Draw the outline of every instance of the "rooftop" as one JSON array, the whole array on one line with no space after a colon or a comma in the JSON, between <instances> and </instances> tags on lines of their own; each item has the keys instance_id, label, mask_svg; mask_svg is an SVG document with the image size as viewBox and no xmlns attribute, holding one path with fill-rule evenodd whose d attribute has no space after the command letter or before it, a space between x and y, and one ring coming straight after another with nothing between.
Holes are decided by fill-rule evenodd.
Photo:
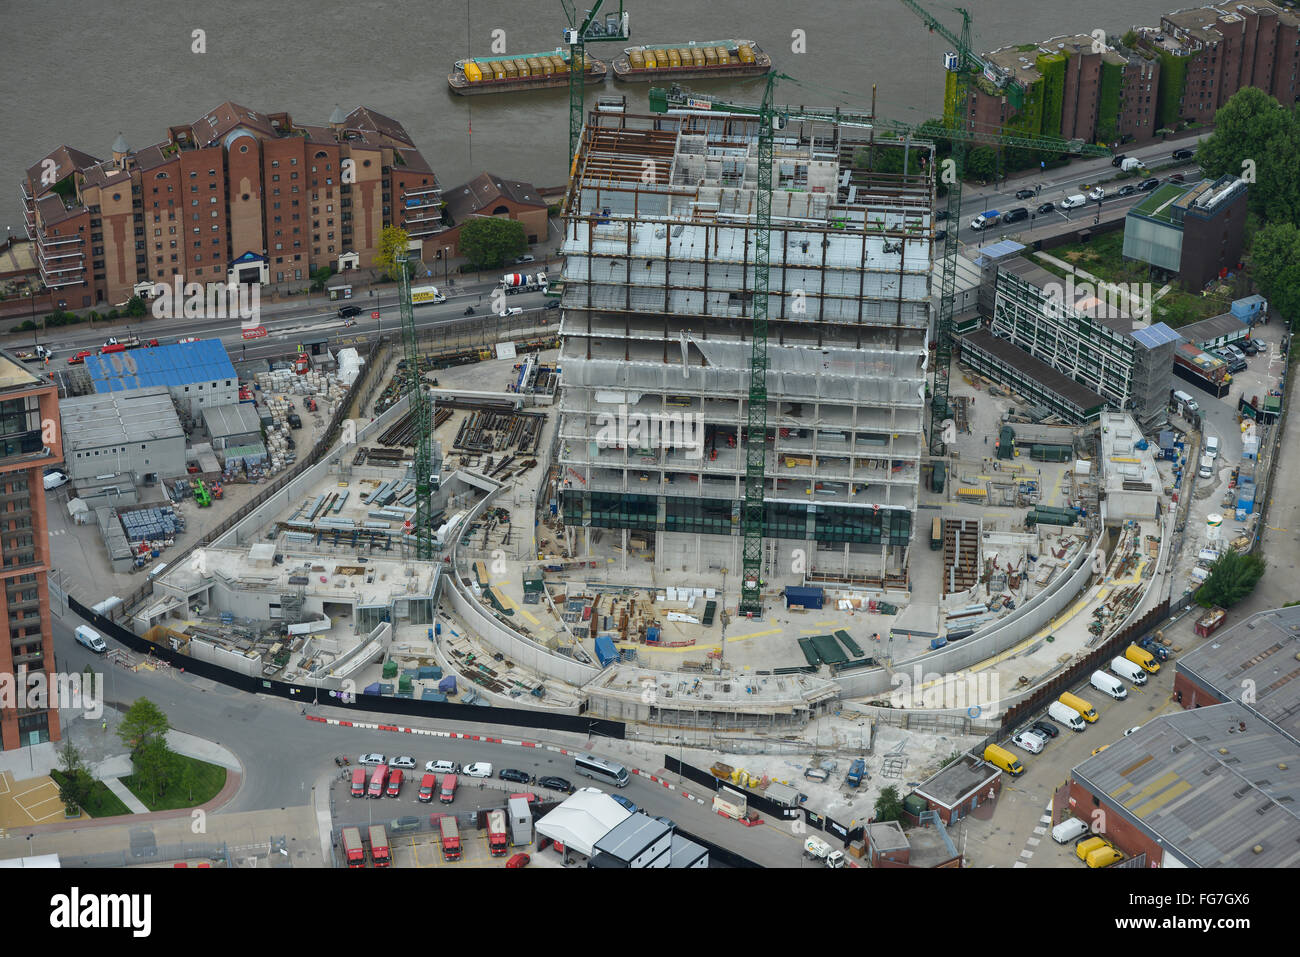
<instances>
[{"instance_id":1,"label":"rooftop","mask_svg":"<svg viewBox=\"0 0 1300 957\"><path fill-rule=\"evenodd\" d=\"M622 861L631 861L649 846L662 839L672 828L668 825L644 813L634 813L595 842L594 850L607 853Z\"/></svg>"},{"instance_id":2,"label":"rooftop","mask_svg":"<svg viewBox=\"0 0 1300 957\"><path fill-rule=\"evenodd\" d=\"M443 197L447 205L447 210L458 224L470 216L487 210L487 214L491 215L490 207L495 206L501 198L520 204L544 209L548 205L540 197L532 184L520 181L508 180L486 171L470 181L445 192Z\"/></svg>"},{"instance_id":3,"label":"rooftop","mask_svg":"<svg viewBox=\"0 0 1300 957\"><path fill-rule=\"evenodd\" d=\"M1191 187L1172 183L1164 183L1155 189L1151 194L1131 208L1128 213L1129 216L1142 216L1165 224L1175 225L1173 214L1174 204L1186 195Z\"/></svg>"},{"instance_id":4,"label":"rooftop","mask_svg":"<svg viewBox=\"0 0 1300 957\"><path fill-rule=\"evenodd\" d=\"M110 394L75 397L60 400L60 412L64 442L73 450L96 448L185 436L169 393L165 388L157 387Z\"/></svg>"},{"instance_id":5,"label":"rooftop","mask_svg":"<svg viewBox=\"0 0 1300 957\"><path fill-rule=\"evenodd\" d=\"M221 438L261 432L261 420L258 411L252 403L241 402L236 404L208 407L204 407L203 412L204 423L212 438Z\"/></svg>"},{"instance_id":6,"label":"rooftop","mask_svg":"<svg viewBox=\"0 0 1300 957\"><path fill-rule=\"evenodd\" d=\"M1196 344L1240 332L1245 328L1245 324L1236 316L1230 313L1226 313L1179 327L1179 333L1182 338L1191 343Z\"/></svg>"},{"instance_id":7,"label":"rooftop","mask_svg":"<svg viewBox=\"0 0 1300 957\"><path fill-rule=\"evenodd\" d=\"M1043 362L1017 346L984 330L980 330L964 336L964 340L1022 372L1056 394L1061 396L1078 408L1085 411L1102 407L1107 404L1106 399Z\"/></svg>"},{"instance_id":8,"label":"rooftop","mask_svg":"<svg viewBox=\"0 0 1300 957\"><path fill-rule=\"evenodd\" d=\"M987 785L1001 773L997 768L970 754L964 754L960 759L945 767L915 788L915 792L947 808L955 807L975 791Z\"/></svg>"},{"instance_id":9,"label":"rooftop","mask_svg":"<svg viewBox=\"0 0 1300 957\"><path fill-rule=\"evenodd\" d=\"M85 364L96 392L105 393L157 386L177 387L200 382L215 382L238 378L224 346L219 339L205 339L191 343L180 343L86 357Z\"/></svg>"},{"instance_id":10,"label":"rooftop","mask_svg":"<svg viewBox=\"0 0 1300 957\"><path fill-rule=\"evenodd\" d=\"M18 359L7 352L0 352L0 393L11 390L25 390L43 384L41 379L32 374Z\"/></svg>"}]
</instances>

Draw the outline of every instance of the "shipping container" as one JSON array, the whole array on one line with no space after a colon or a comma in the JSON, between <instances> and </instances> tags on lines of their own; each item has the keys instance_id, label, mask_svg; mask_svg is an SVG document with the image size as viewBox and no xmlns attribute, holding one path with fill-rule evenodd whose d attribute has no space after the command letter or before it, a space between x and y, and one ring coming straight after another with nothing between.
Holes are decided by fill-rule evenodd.
<instances>
[{"instance_id":1,"label":"shipping container","mask_svg":"<svg viewBox=\"0 0 1300 957\"><path fill-rule=\"evenodd\" d=\"M483 78L483 74L478 65L471 61L466 63L464 69L465 76L467 81L472 83L481 82Z\"/></svg>"},{"instance_id":2,"label":"shipping container","mask_svg":"<svg viewBox=\"0 0 1300 957\"><path fill-rule=\"evenodd\" d=\"M738 53L740 61L746 64L750 64L755 62L755 58L751 47L747 44L740 44L738 48Z\"/></svg>"},{"instance_id":3,"label":"shipping container","mask_svg":"<svg viewBox=\"0 0 1300 957\"><path fill-rule=\"evenodd\" d=\"M787 604L787 608L793 605L801 606L806 609L822 609L824 601L824 590L819 586L785 586L785 597Z\"/></svg>"},{"instance_id":4,"label":"shipping container","mask_svg":"<svg viewBox=\"0 0 1300 957\"><path fill-rule=\"evenodd\" d=\"M629 61L632 68L637 70L644 69L646 64L646 59L644 53L640 50L634 49L629 52Z\"/></svg>"},{"instance_id":5,"label":"shipping container","mask_svg":"<svg viewBox=\"0 0 1300 957\"><path fill-rule=\"evenodd\" d=\"M536 57L530 57L525 61L531 76L537 76L544 75L543 66L541 59Z\"/></svg>"},{"instance_id":6,"label":"shipping container","mask_svg":"<svg viewBox=\"0 0 1300 957\"><path fill-rule=\"evenodd\" d=\"M511 60L493 61L500 65L504 71L507 78L514 79L518 78L519 74L515 61Z\"/></svg>"}]
</instances>

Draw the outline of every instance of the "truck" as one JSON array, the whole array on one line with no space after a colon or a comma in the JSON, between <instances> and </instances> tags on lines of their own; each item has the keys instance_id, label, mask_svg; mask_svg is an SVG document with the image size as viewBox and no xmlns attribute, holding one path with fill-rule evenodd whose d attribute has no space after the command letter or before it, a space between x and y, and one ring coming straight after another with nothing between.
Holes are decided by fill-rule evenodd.
<instances>
[{"instance_id":1,"label":"truck","mask_svg":"<svg viewBox=\"0 0 1300 957\"><path fill-rule=\"evenodd\" d=\"M1189 343L1183 343L1175 349L1173 370L1175 375L1218 398L1223 398L1229 391L1231 378L1228 372L1228 365L1221 359L1211 355Z\"/></svg>"},{"instance_id":2,"label":"truck","mask_svg":"<svg viewBox=\"0 0 1300 957\"><path fill-rule=\"evenodd\" d=\"M359 868L365 866L365 852L359 828L355 826L343 827L341 835L344 851L344 855L348 868Z\"/></svg>"},{"instance_id":3,"label":"truck","mask_svg":"<svg viewBox=\"0 0 1300 957\"><path fill-rule=\"evenodd\" d=\"M441 837L441 844L444 861L455 861L461 858L461 848L458 827L454 815L449 814L438 817L438 826Z\"/></svg>"},{"instance_id":4,"label":"truck","mask_svg":"<svg viewBox=\"0 0 1300 957\"><path fill-rule=\"evenodd\" d=\"M766 790L766 797L785 807L794 808L807 800L807 795L786 784L774 781L769 784Z\"/></svg>"},{"instance_id":5,"label":"truck","mask_svg":"<svg viewBox=\"0 0 1300 957\"><path fill-rule=\"evenodd\" d=\"M391 862L391 853L386 831L383 825L378 825L369 826L369 833L372 864L376 867L389 867Z\"/></svg>"},{"instance_id":6,"label":"truck","mask_svg":"<svg viewBox=\"0 0 1300 957\"><path fill-rule=\"evenodd\" d=\"M500 809L489 810L487 817L487 824L489 852L491 856L505 856L508 851L505 811Z\"/></svg>"},{"instance_id":7,"label":"truck","mask_svg":"<svg viewBox=\"0 0 1300 957\"><path fill-rule=\"evenodd\" d=\"M546 272L542 271L535 274L527 274L513 273L503 275L500 286L508 296L524 292L541 292L545 293L548 289L548 278Z\"/></svg>"},{"instance_id":8,"label":"truck","mask_svg":"<svg viewBox=\"0 0 1300 957\"><path fill-rule=\"evenodd\" d=\"M511 844L515 846L524 846L532 843L532 832L533 818L529 803L525 798L517 796L511 796L508 801L508 807Z\"/></svg>"},{"instance_id":9,"label":"truck","mask_svg":"<svg viewBox=\"0 0 1300 957\"><path fill-rule=\"evenodd\" d=\"M864 759L859 758L852 761L846 775L846 786L853 788L857 788L861 783L866 772Z\"/></svg>"},{"instance_id":10,"label":"truck","mask_svg":"<svg viewBox=\"0 0 1300 957\"><path fill-rule=\"evenodd\" d=\"M110 337L104 344L99 351L100 355L125 351L129 349L138 348L141 344L140 338L133 335L120 338Z\"/></svg>"},{"instance_id":11,"label":"truck","mask_svg":"<svg viewBox=\"0 0 1300 957\"><path fill-rule=\"evenodd\" d=\"M997 210L987 210L974 218L970 224L970 228L977 231L997 225L1000 220L1001 213Z\"/></svg>"},{"instance_id":12,"label":"truck","mask_svg":"<svg viewBox=\"0 0 1300 957\"><path fill-rule=\"evenodd\" d=\"M48 360L53 358L53 352L42 345L38 344L30 351L21 351L17 352L18 358L25 363L29 363Z\"/></svg>"},{"instance_id":13,"label":"truck","mask_svg":"<svg viewBox=\"0 0 1300 957\"><path fill-rule=\"evenodd\" d=\"M424 285L422 286L413 286L410 291L412 306L443 303L447 301L447 297L435 285Z\"/></svg>"},{"instance_id":14,"label":"truck","mask_svg":"<svg viewBox=\"0 0 1300 957\"><path fill-rule=\"evenodd\" d=\"M808 858L822 861L827 868L843 868L845 864L845 856L843 852L832 848L830 844L816 837L810 837L805 840L804 853Z\"/></svg>"},{"instance_id":15,"label":"truck","mask_svg":"<svg viewBox=\"0 0 1300 957\"><path fill-rule=\"evenodd\" d=\"M449 804L453 802L458 781L457 775L451 774L445 774L442 783L439 793L439 799L441 803Z\"/></svg>"},{"instance_id":16,"label":"truck","mask_svg":"<svg viewBox=\"0 0 1300 957\"><path fill-rule=\"evenodd\" d=\"M720 787L713 800L713 810L720 815L736 820L748 827L761 824L762 820L756 812L747 809L747 797L742 793L726 787Z\"/></svg>"}]
</instances>

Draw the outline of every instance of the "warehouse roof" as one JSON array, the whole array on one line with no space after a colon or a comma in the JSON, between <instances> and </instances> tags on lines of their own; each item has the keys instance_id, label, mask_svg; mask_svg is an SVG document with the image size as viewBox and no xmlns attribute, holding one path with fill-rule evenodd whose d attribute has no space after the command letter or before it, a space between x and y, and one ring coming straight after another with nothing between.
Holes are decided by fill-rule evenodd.
<instances>
[{"instance_id":1,"label":"warehouse roof","mask_svg":"<svg viewBox=\"0 0 1300 957\"><path fill-rule=\"evenodd\" d=\"M249 434L260 434L261 428L260 415L251 402L241 402L236 404L208 407L203 408L204 424L212 438L224 438Z\"/></svg>"},{"instance_id":2,"label":"warehouse roof","mask_svg":"<svg viewBox=\"0 0 1300 957\"><path fill-rule=\"evenodd\" d=\"M1295 803L1300 797L1300 762L1295 762L1296 744L1241 704L1233 702L1157 717L1133 734L1119 739L1102 753L1088 759L1073 770L1076 782L1110 805L1110 813L1123 815L1164 845L1169 852L1189 866L1279 868L1300 866L1300 814Z\"/></svg>"},{"instance_id":3,"label":"warehouse roof","mask_svg":"<svg viewBox=\"0 0 1300 957\"><path fill-rule=\"evenodd\" d=\"M224 346L219 339L206 339L191 343L181 343L87 357L84 363L97 393L105 393L157 386L176 387L196 383L238 379Z\"/></svg>"},{"instance_id":4,"label":"warehouse roof","mask_svg":"<svg viewBox=\"0 0 1300 957\"><path fill-rule=\"evenodd\" d=\"M1199 647L1179 657L1176 668L1202 686L1213 689L1228 700L1242 699L1244 689L1250 689L1253 701L1247 706L1300 743L1300 607L1285 607L1259 613L1221 632Z\"/></svg>"},{"instance_id":5,"label":"warehouse roof","mask_svg":"<svg viewBox=\"0 0 1300 957\"><path fill-rule=\"evenodd\" d=\"M108 395L96 395L68 398L59 402L64 442L71 449L80 450L185 436L170 395L165 388L158 387Z\"/></svg>"},{"instance_id":6,"label":"warehouse roof","mask_svg":"<svg viewBox=\"0 0 1300 957\"><path fill-rule=\"evenodd\" d=\"M1179 334L1187 341L1197 345L1228 335L1244 333L1246 327L1240 318L1230 313L1226 313L1179 327Z\"/></svg>"}]
</instances>

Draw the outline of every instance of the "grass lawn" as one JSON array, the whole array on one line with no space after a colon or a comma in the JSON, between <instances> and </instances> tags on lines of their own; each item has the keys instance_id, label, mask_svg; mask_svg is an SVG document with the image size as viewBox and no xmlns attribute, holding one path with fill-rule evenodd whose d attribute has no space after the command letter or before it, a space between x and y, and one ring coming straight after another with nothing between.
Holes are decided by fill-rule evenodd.
<instances>
[{"instance_id":1,"label":"grass lawn","mask_svg":"<svg viewBox=\"0 0 1300 957\"><path fill-rule=\"evenodd\" d=\"M128 815L132 812L122 802L102 781L96 781L89 800L83 807L83 811L93 818ZM52 770L49 775L56 783L62 785L65 775L60 770Z\"/></svg>"},{"instance_id":2,"label":"grass lawn","mask_svg":"<svg viewBox=\"0 0 1300 957\"><path fill-rule=\"evenodd\" d=\"M1051 250L1049 254L1105 281L1115 283L1151 283L1153 292L1158 291L1164 284L1152 279L1148 264L1122 258L1123 230L1117 230L1093 236L1090 242L1065 245ZM1152 320L1176 327L1228 312L1232 297L1203 296L1196 292L1187 292L1176 285L1157 300ZM1037 262L1052 273L1063 276L1063 270L1053 264L1034 257Z\"/></svg>"},{"instance_id":3,"label":"grass lawn","mask_svg":"<svg viewBox=\"0 0 1300 957\"><path fill-rule=\"evenodd\" d=\"M225 785L227 774L226 769L219 766L173 753L170 757L167 788L156 800L152 792L140 785L135 774L121 778L122 783L151 811L171 810L198 806L212 799ZM193 780L192 793L182 785L183 771L187 765L192 769Z\"/></svg>"}]
</instances>

